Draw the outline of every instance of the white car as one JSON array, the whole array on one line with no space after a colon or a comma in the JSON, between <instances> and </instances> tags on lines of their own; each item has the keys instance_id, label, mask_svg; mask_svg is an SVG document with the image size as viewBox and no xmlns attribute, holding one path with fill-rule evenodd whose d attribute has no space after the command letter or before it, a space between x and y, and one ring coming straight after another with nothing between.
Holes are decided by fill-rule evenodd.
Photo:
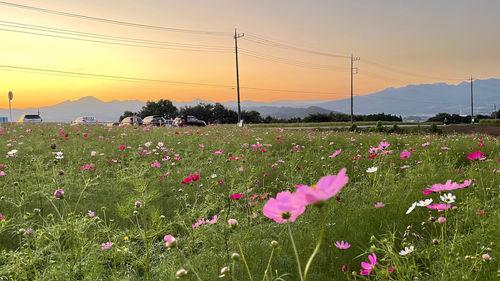
<instances>
[{"instance_id":1,"label":"white car","mask_svg":"<svg viewBox=\"0 0 500 281\"><path fill-rule=\"evenodd\" d=\"M42 121L41 117L39 115L33 114L22 114L17 121L17 123L41 123Z\"/></svg>"},{"instance_id":2,"label":"white car","mask_svg":"<svg viewBox=\"0 0 500 281\"><path fill-rule=\"evenodd\" d=\"M72 122L72 125L95 125L99 122L94 118L96 117L86 116L84 117L79 117Z\"/></svg>"}]
</instances>

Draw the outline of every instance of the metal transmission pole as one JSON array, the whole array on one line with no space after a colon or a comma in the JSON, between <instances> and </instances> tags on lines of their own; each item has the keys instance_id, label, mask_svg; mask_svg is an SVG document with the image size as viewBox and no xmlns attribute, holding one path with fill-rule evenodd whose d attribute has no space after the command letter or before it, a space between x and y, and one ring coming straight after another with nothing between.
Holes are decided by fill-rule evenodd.
<instances>
[{"instance_id":1,"label":"metal transmission pole","mask_svg":"<svg viewBox=\"0 0 500 281\"><path fill-rule=\"evenodd\" d=\"M351 81L350 79L351 85L350 83L351 95L351 117L351 122L352 124L354 120L353 117L353 75L358 73L358 67L354 68L353 64L355 63L353 62L361 59L358 57L353 57L353 55L351 55L350 60L351 61L350 68L350 75ZM354 70L356 70L356 73L353 73Z\"/></svg>"},{"instance_id":2,"label":"metal transmission pole","mask_svg":"<svg viewBox=\"0 0 500 281\"><path fill-rule=\"evenodd\" d=\"M238 122L240 125L241 121L241 116L240 97L239 76L238 57L238 44L237 46L238 38L244 37L244 33L240 34L237 33L237 29L235 28L234 38L235 42L235 49L236 67L236 71L237 89L237 93L238 113Z\"/></svg>"},{"instance_id":3,"label":"metal transmission pole","mask_svg":"<svg viewBox=\"0 0 500 281\"><path fill-rule=\"evenodd\" d=\"M474 123L474 119L473 102L473 78L471 74L470 83L470 87L471 103L471 122L472 124Z\"/></svg>"}]
</instances>

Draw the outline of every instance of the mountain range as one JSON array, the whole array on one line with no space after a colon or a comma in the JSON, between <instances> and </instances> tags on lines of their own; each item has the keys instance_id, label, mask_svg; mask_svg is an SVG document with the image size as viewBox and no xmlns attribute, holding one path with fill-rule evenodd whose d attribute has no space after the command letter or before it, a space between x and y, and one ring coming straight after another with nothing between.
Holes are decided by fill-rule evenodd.
<instances>
[{"instance_id":1,"label":"mountain range","mask_svg":"<svg viewBox=\"0 0 500 281\"><path fill-rule=\"evenodd\" d=\"M371 94L354 97L354 114L369 114L382 113L400 115L404 117L411 116L429 117L441 112L464 114L470 114L470 82L463 82L456 85L443 83L410 85L398 88L388 88ZM126 109L134 112L139 111L145 102L138 100L132 100L104 102L92 96L87 96L74 101L65 101L55 105L38 108L13 109L13 119L16 120L22 114L35 114L39 111L44 121L53 122L69 122L80 116L94 116L100 121L117 121L119 117ZM328 101L316 100L284 100L272 102L257 102L249 100L241 103L242 110L254 110L260 112L262 116L271 116L277 118L285 118L302 117L317 113L341 112L350 113L350 99L344 99ZM474 80L474 114L491 114L496 103L500 106L500 79ZM201 103L215 103L215 101L196 99L190 102L173 102L176 107L192 106ZM236 109L236 101L220 103L229 108ZM0 109L0 116L9 116L9 109Z\"/></svg>"}]
</instances>

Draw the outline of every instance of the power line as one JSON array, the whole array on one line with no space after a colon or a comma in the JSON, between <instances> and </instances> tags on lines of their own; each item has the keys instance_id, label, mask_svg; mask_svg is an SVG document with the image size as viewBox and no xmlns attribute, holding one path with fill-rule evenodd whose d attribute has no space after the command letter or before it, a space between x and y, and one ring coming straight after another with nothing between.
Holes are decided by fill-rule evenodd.
<instances>
[{"instance_id":1,"label":"power line","mask_svg":"<svg viewBox=\"0 0 500 281\"><path fill-rule=\"evenodd\" d=\"M278 42L268 39L249 33L248 36L247 40L258 44L285 49L301 52L306 53L317 55L330 57L341 58L347 59L350 56L339 54L337 54L310 49L305 48L291 45Z\"/></svg>"},{"instance_id":2,"label":"power line","mask_svg":"<svg viewBox=\"0 0 500 281\"><path fill-rule=\"evenodd\" d=\"M65 34L64 32L59 32L37 29L46 32L52 32L56 34L49 34L42 33L22 30L8 29L4 28L0 28L0 31L9 32L19 33L39 36L73 40L95 43L117 45L135 47L149 48L160 49L173 50L190 51L213 52L229 52L229 49L216 48L208 47L198 47L186 45L182 46L182 45L166 45L170 42L163 42L164 47L158 43L148 43L146 42L142 43L138 40L136 40L137 44L133 43L125 43L128 42L133 42L134 38L124 38L117 40L112 38L112 36L106 38L106 35L102 35L96 34L96 36L84 35L73 34L73 36L79 36L82 38L59 35L55 35L58 34ZM30 30L38 30L35 28L27 27L23 27L11 25L1 24L0 22L0 26L10 26L16 28L22 28ZM87 39L89 38L97 38L95 39ZM104 40L111 40L109 41L102 41ZM71 34L67 32L67 34Z\"/></svg>"},{"instance_id":3,"label":"power line","mask_svg":"<svg viewBox=\"0 0 500 281\"><path fill-rule=\"evenodd\" d=\"M11 27L28 29L33 30L48 32L86 37L105 39L137 43L172 46L177 47L200 47L204 48L227 49L231 49L231 47L212 45L195 44L161 41L135 38L114 36L94 33L77 31L68 29L63 29L44 26L27 24L23 23L4 21L0 21L0 25Z\"/></svg>"},{"instance_id":4,"label":"power line","mask_svg":"<svg viewBox=\"0 0 500 281\"><path fill-rule=\"evenodd\" d=\"M109 80L115 80L129 82L161 83L170 84L178 86L203 86L235 89L233 85L218 84L200 83L187 82L168 80L145 78L140 77L124 76L77 72L65 71L53 69L18 66L0 64L0 70L9 71L32 72L47 75L51 75L69 77L79 77ZM324 95L338 95L338 93L297 90L278 89L253 87L240 87L244 89L262 91L283 92L290 93Z\"/></svg>"},{"instance_id":5,"label":"power line","mask_svg":"<svg viewBox=\"0 0 500 281\"><path fill-rule=\"evenodd\" d=\"M20 66L6 65L0 64L0 68L3 68L11 70L22 70L54 74L69 75L81 76L86 77L95 78L102 79L100 78L109 79L114 79L123 81L142 82L164 83L177 85L198 86L221 87L229 88L233 86L230 85L216 84L200 83L184 82L168 80L155 79L135 77L113 75L99 74L79 72L75 72L41 68L26 67Z\"/></svg>"},{"instance_id":6,"label":"power line","mask_svg":"<svg viewBox=\"0 0 500 281\"><path fill-rule=\"evenodd\" d=\"M321 70L343 72L338 70L338 68L334 68L330 66L326 65L317 64L300 61L294 60L268 55L258 53L251 51L247 49L240 48L242 52L241 53L258 59L285 64L306 68Z\"/></svg>"},{"instance_id":7,"label":"power line","mask_svg":"<svg viewBox=\"0 0 500 281\"><path fill-rule=\"evenodd\" d=\"M71 17L88 20L107 23L112 24L121 25L140 28L165 31L183 33L197 34L208 35L227 36L231 34L230 32L210 31L187 29L176 28L160 26L144 24L137 23L124 21L120 21L111 19L103 18L71 13L60 11L42 8L36 7L13 3L8 2L0 1L0 5L18 8L40 12L62 16Z\"/></svg>"}]
</instances>

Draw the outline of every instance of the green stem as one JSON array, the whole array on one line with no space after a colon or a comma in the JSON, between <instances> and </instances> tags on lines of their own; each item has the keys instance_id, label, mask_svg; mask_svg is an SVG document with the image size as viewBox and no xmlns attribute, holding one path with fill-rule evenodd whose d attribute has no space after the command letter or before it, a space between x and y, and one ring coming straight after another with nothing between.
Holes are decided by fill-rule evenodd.
<instances>
[{"instance_id":1,"label":"green stem","mask_svg":"<svg viewBox=\"0 0 500 281\"><path fill-rule=\"evenodd\" d=\"M268 271L270 267L271 261L273 256L274 250L274 248L273 248L268 261L267 267L266 267L262 281L265 281L267 276Z\"/></svg>"},{"instance_id":2,"label":"green stem","mask_svg":"<svg viewBox=\"0 0 500 281\"><path fill-rule=\"evenodd\" d=\"M248 264L246 260L240 243L238 243L239 248L241 256L247 271L250 281L254 281L253 280Z\"/></svg>"},{"instance_id":3,"label":"green stem","mask_svg":"<svg viewBox=\"0 0 500 281\"><path fill-rule=\"evenodd\" d=\"M297 263L298 270L299 272L299 276L301 281L305 281L304 280L301 267L300 262L299 256L297 250L293 237L290 225L288 224L287 224L291 241L292 243L293 248Z\"/></svg>"},{"instance_id":4,"label":"green stem","mask_svg":"<svg viewBox=\"0 0 500 281\"><path fill-rule=\"evenodd\" d=\"M321 246L325 231L325 225L323 224L319 239L315 248L306 265L304 273L303 281L306 281L307 279L307 274L314 258L317 253L318 253L320 246Z\"/></svg>"}]
</instances>

